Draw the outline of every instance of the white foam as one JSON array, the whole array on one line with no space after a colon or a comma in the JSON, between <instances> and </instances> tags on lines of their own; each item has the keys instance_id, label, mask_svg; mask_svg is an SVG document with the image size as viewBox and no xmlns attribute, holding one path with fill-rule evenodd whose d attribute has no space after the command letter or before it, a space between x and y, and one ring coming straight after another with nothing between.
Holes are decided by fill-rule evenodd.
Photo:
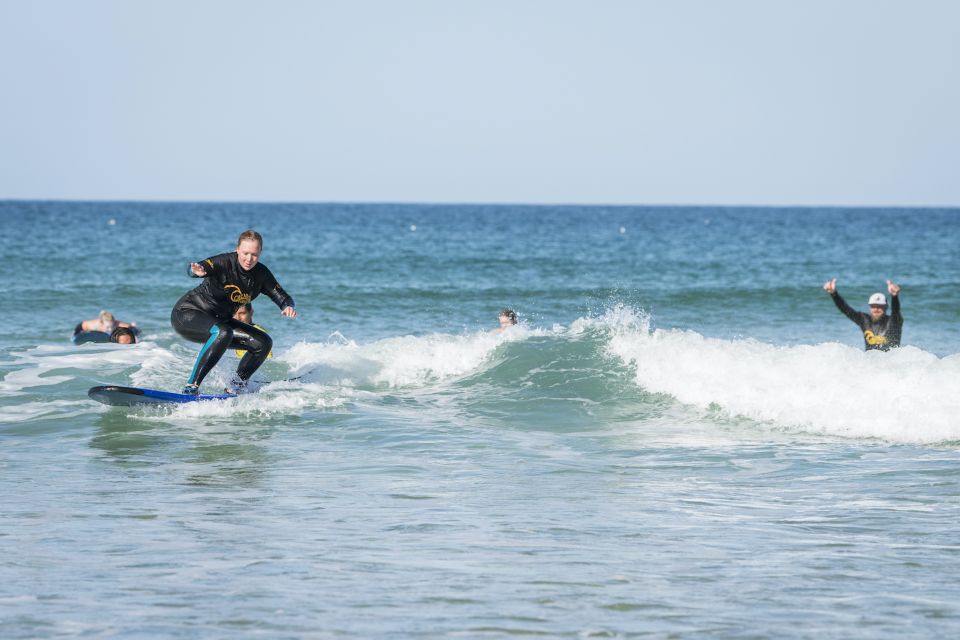
<instances>
[{"instance_id":1,"label":"white foam","mask_svg":"<svg viewBox=\"0 0 960 640\"><path fill-rule=\"evenodd\" d=\"M153 367L157 363L171 358L171 354L153 344L144 343L136 345L91 344L65 348L48 344L24 351L11 353L13 370L8 373L0 383L0 395L21 395L26 389L59 384L72 380L77 376L61 374L66 370L94 371L100 374L112 371L119 371L131 367ZM60 375L49 375L57 371Z\"/></svg>"},{"instance_id":2,"label":"white foam","mask_svg":"<svg viewBox=\"0 0 960 640\"><path fill-rule=\"evenodd\" d=\"M59 419L73 417L87 413L90 407L88 402L84 401L52 400L30 402L17 405L6 405L0 415L0 423L14 423L50 419Z\"/></svg>"},{"instance_id":3,"label":"white foam","mask_svg":"<svg viewBox=\"0 0 960 640\"><path fill-rule=\"evenodd\" d=\"M363 345L341 339L327 343L299 343L279 358L293 367L292 376L304 371L305 381L348 386L362 386L393 387L416 386L453 378L475 371L485 363L497 347L507 342L523 340L537 333L518 324L504 332L488 331L462 335L435 334L427 336L406 336L386 339Z\"/></svg>"},{"instance_id":4,"label":"white foam","mask_svg":"<svg viewBox=\"0 0 960 640\"><path fill-rule=\"evenodd\" d=\"M899 442L931 443L960 440L960 354L942 358L910 346L884 353L863 351L835 343L794 346L778 346L750 340L724 340L707 338L693 331L649 330L649 322L645 315L622 307L611 310L604 318L590 322L610 329L609 353L636 367L636 382L647 391L669 394L682 402L705 409L716 405L726 412L785 427L838 436L876 438Z\"/></svg>"},{"instance_id":5,"label":"white foam","mask_svg":"<svg viewBox=\"0 0 960 640\"><path fill-rule=\"evenodd\" d=\"M259 392L220 401L194 402L165 408L157 412L158 416L146 416L147 419L155 418L163 421L170 412L183 419L201 419L205 421L214 418L228 418L232 420L239 418L250 418L259 421L285 415L298 414L308 410L323 410L336 409L345 405L350 399L350 392L338 388L312 384L290 383L275 383Z\"/></svg>"}]
</instances>

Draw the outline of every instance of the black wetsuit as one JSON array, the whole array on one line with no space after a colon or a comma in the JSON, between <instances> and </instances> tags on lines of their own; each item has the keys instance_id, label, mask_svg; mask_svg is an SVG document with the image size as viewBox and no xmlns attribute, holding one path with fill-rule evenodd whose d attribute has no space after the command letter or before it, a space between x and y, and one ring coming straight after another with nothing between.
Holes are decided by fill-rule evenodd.
<instances>
[{"instance_id":1,"label":"black wetsuit","mask_svg":"<svg viewBox=\"0 0 960 640\"><path fill-rule=\"evenodd\" d=\"M891 295L891 315L885 315L875 322L869 313L855 311L837 292L830 295L839 310L852 321L858 325L863 333L866 350L876 350L887 351L892 348L900 346L902 332L903 318L900 312L900 303L898 295Z\"/></svg>"},{"instance_id":2,"label":"black wetsuit","mask_svg":"<svg viewBox=\"0 0 960 640\"><path fill-rule=\"evenodd\" d=\"M272 340L267 333L251 325L233 319L233 315L242 304L249 303L261 293L267 294L281 309L294 306L294 301L279 284L266 266L258 262L249 272L241 269L236 251L211 257L199 263L207 271L202 283L182 296L174 306L171 316L171 324L178 334L191 341L204 343L188 381L189 385L199 385L229 347L247 350L237 367L237 379L247 381L267 357L272 347ZM189 274L198 278L190 269Z\"/></svg>"}]
</instances>

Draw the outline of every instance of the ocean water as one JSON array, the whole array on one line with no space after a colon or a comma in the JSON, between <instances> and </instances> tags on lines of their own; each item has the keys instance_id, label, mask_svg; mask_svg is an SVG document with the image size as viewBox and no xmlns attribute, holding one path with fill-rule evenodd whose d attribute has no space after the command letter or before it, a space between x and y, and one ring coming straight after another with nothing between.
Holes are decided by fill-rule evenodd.
<instances>
[{"instance_id":1,"label":"ocean water","mask_svg":"<svg viewBox=\"0 0 960 640\"><path fill-rule=\"evenodd\" d=\"M948 638L960 632L960 210L817 209L301 204L0 202L8 293L0 349L0 623L2 638L525 638ZM233 249L238 234L250 226L266 237L262 259L296 300L300 318L286 320L264 296L255 301L256 320L274 335L274 355L257 374L261 392L226 401L155 410L107 408L86 398L89 386L110 383L179 389L199 348L178 338L168 323L171 306L195 281L185 276L188 262ZM889 279L903 286L904 347L888 353L864 352L858 329L838 312L820 285L831 277L855 308ZM103 308L142 327L139 345L71 345L72 327ZM226 380L238 360L229 351L204 387L212 391ZM500 307L516 308L522 322L504 333L493 331Z\"/></svg>"}]
</instances>

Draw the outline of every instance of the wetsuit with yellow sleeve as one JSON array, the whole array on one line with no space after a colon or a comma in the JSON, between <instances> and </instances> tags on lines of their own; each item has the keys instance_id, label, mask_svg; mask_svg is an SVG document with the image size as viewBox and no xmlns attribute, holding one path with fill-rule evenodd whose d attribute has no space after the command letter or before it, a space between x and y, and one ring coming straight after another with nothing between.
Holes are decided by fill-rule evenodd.
<instances>
[{"instance_id":1,"label":"wetsuit with yellow sleeve","mask_svg":"<svg viewBox=\"0 0 960 640\"><path fill-rule=\"evenodd\" d=\"M870 314L854 310L838 293L834 292L831 296L838 309L852 321L859 326L863 333L866 350L876 350L887 351L894 347L899 347L902 333L903 318L900 311L899 295L891 295L891 314L882 316L879 320L874 321Z\"/></svg>"},{"instance_id":2,"label":"wetsuit with yellow sleeve","mask_svg":"<svg viewBox=\"0 0 960 640\"><path fill-rule=\"evenodd\" d=\"M236 251L211 257L199 263L206 272L202 283L182 296L174 306L171 315L171 324L177 333L188 340L203 344L188 381L188 387L198 387L209 372L217 363L228 348L241 348L247 351L238 364L236 378L242 383L249 379L267 357L272 347L272 340L267 333L253 326L236 320L233 316L239 306L250 302L263 292L281 309L295 306L292 297L281 287L267 267L259 262L247 272L240 266ZM201 277L194 274L191 268L190 277Z\"/></svg>"},{"instance_id":3,"label":"wetsuit with yellow sleeve","mask_svg":"<svg viewBox=\"0 0 960 640\"><path fill-rule=\"evenodd\" d=\"M246 352L245 350L241 349L235 349L235 353L238 358L243 358ZM252 324L253 327L262 331L267 332L266 328L258 324ZM268 359L273 357L272 351L268 353Z\"/></svg>"}]
</instances>

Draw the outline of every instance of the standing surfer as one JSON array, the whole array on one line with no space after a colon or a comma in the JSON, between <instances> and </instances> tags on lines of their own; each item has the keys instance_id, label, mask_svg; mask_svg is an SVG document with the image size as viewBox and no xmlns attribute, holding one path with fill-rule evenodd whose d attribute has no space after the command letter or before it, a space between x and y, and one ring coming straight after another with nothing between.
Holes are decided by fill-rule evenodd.
<instances>
[{"instance_id":1,"label":"standing surfer","mask_svg":"<svg viewBox=\"0 0 960 640\"><path fill-rule=\"evenodd\" d=\"M203 344L183 393L197 396L202 381L229 347L246 349L226 392L235 394L245 391L247 381L266 359L272 347L272 338L264 331L232 317L241 305L249 303L261 293L266 294L281 310L281 315L292 318L297 316L292 297L280 286L268 268L259 262L262 246L262 236L254 230L247 230L241 234L235 251L214 256L200 262L190 263L190 276L203 278L203 282L180 298L174 306L171 316L171 323L176 332L188 340Z\"/></svg>"}]
</instances>

